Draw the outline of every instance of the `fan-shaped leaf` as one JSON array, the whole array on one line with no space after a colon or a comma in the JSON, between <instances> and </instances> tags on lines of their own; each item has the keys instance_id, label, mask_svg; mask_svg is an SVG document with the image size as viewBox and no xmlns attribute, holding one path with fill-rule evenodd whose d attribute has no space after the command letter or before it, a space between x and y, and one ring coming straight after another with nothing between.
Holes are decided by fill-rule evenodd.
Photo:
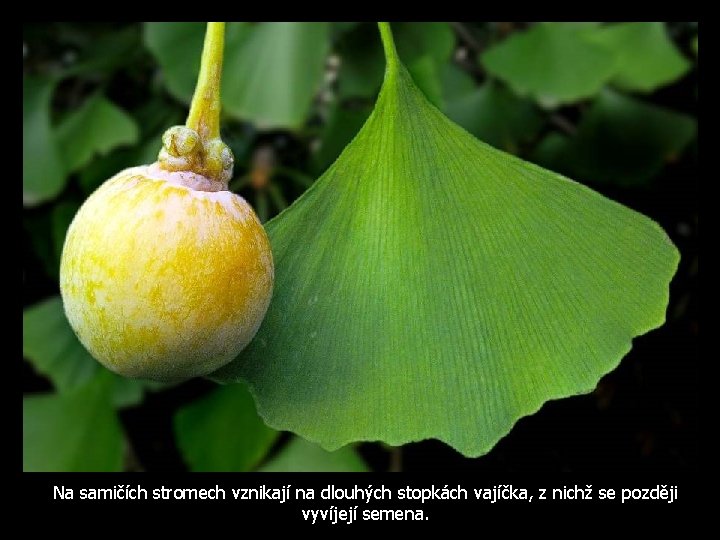
<instances>
[{"instance_id":1,"label":"fan-shaped leaf","mask_svg":"<svg viewBox=\"0 0 720 540\"><path fill-rule=\"evenodd\" d=\"M635 22L609 25L602 27L588 35L589 40L607 47L617 54L619 60L612 82L623 89L648 92L674 81L689 70L689 62L681 55L667 35L664 23L658 22Z\"/></svg>"},{"instance_id":2,"label":"fan-shaped leaf","mask_svg":"<svg viewBox=\"0 0 720 540\"><path fill-rule=\"evenodd\" d=\"M430 437L443 440L466 455L475 457L488 451L521 417L535 412L545 401L591 391L601 376L614 368L631 347L631 339L664 323L669 283L678 263L678 252L657 223L579 184L479 142L428 103L398 59L392 56L376 106L362 130L325 174L295 203L267 225L277 269L273 300L257 336L240 357L213 376L220 381L248 380L264 421L275 428L291 430L332 450L357 440L384 440L393 446Z\"/></svg>"},{"instance_id":3,"label":"fan-shaped leaf","mask_svg":"<svg viewBox=\"0 0 720 540\"><path fill-rule=\"evenodd\" d=\"M617 56L605 46L589 41L586 36L595 27L562 23L545 23L536 25L527 31L515 33L509 38L486 51L482 57L482 63L489 72L505 81L520 95L531 95L543 105L550 107L573 102L595 95L614 74L617 66Z\"/></svg>"},{"instance_id":4,"label":"fan-shaped leaf","mask_svg":"<svg viewBox=\"0 0 720 540\"><path fill-rule=\"evenodd\" d=\"M114 148L125 145L134 144L138 139L139 131L134 119L99 93L85 101L79 109L71 114L58 126L57 135L67 172L73 172L87 164L95 154L105 154Z\"/></svg>"}]
</instances>

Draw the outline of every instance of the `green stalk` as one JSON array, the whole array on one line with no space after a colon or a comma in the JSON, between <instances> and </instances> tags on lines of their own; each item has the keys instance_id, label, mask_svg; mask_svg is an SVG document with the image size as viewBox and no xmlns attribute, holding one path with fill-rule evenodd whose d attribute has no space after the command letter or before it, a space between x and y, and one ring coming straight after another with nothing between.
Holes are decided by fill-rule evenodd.
<instances>
[{"instance_id":1,"label":"green stalk","mask_svg":"<svg viewBox=\"0 0 720 540\"><path fill-rule=\"evenodd\" d=\"M202 139L212 139L219 138L220 98L220 92L223 58L225 22L208 22L201 62L201 66L197 84L186 123L187 127L197 132Z\"/></svg>"},{"instance_id":2,"label":"green stalk","mask_svg":"<svg viewBox=\"0 0 720 540\"><path fill-rule=\"evenodd\" d=\"M378 25L382 41L388 70L393 71L397 70L397 67L399 63L399 57L395 45L390 24L387 22L378 22Z\"/></svg>"},{"instance_id":3,"label":"green stalk","mask_svg":"<svg viewBox=\"0 0 720 540\"><path fill-rule=\"evenodd\" d=\"M167 130L163 136L163 147L158 157L158 166L169 171L185 171L195 173L222 184L227 190L227 183L232 176L234 160L231 150L220 138L221 84L225 27L225 22L208 22L204 43L198 80L185 126L174 126Z\"/></svg>"}]
</instances>

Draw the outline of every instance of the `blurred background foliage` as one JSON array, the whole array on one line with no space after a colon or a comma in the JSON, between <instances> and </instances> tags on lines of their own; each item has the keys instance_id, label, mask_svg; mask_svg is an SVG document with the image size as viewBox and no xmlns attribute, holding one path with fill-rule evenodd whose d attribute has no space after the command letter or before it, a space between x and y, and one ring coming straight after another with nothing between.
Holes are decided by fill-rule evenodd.
<instances>
[{"instance_id":1,"label":"blurred background foliage","mask_svg":"<svg viewBox=\"0 0 720 540\"><path fill-rule=\"evenodd\" d=\"M252 398L242 385L219 387L203 379L172 386L117 377L94 361L76 339L63 314L58 287L59 259L67 227L83 200L104 181L123 168L155 161L165 128L183 122L196 80L204 31L204 23L42 23L23 26L23 289L23 469L62 471L98 470L297 471L349 471L435 468L494 469L666 466L691 467L695 456L695 377L697 238L696 182L697 142L697 23L498 23L392 23L399 54L429 100L465 129L489 144L569 176L660 221L684 256L673 286L668 325L639 342L619 369L604 378L593 395L571 400L574 405L547 404L532 420L524 419L488 456L470 461L433 440L405 446L401 451L370 442L329 454L313 444L265 426L256 413ZM385 71L382 49L375 23L228 23L224 69L222 137L234 151L237 166L229 188L247 198L264 222L286 208L335 160L369 116ZM588 444L561 435L570 429Z\"/></svg>"}]
</instances>

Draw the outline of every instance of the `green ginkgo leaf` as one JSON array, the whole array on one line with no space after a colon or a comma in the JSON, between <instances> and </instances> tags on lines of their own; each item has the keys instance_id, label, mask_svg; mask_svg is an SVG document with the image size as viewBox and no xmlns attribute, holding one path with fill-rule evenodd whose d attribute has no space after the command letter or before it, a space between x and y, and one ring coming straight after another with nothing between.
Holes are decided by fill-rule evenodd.
<instances>
[{"instance_id":1,"label":"green ginkgo leaf","mask_svg":"<svg viewBox=\"0 0 720 540\"><path fill-rule=\"evenodd\" d=\"M144 41L146 46L156 59L161 68L165 85L171 94L180 100L189 103L192 97L196 85L206 25L200 22L149 22L144 25ZM232 22L227 24L225 40L227 59L236 57L250 31L250 24L243 22ZM226 90L228 72L235 68L226 61L224 65L223 90Z\"/></svg>"},{"instance_id":2,"label":"green ginkgo leaf","mask_svg":"<svg viewBox=\"0 0 720 540\"><path fill-rule=\"evenodd\" d=\"M87 43L79 52L78 58L62 70L63 77L74 76L95 76L99 73L113 73L124 67L143 62L139 28L136 24L131 25L114 30L104 32Z\"/></svg>"},{"instance_id":3,"label":"green ginkgo leaf","mask_svg":"<svg viewBox=\"0 0 720 540\"><path fill-rule=\"evenodd\" d=\"M669 283L678 265L679 253L658 224L578 183L483 144L451 121L427 101L397 57L387 25L382 27L389 63L375 109L362 129L333 165L303 196L266 226L274 253L276 277L273 299L257 337L239 357L212 377L220 381L247 380L264 421L274 428L292 431L333 451L353 441L381 440L394 445L430 438L441 439L469 457L486 454L519 418L536 412L546 401L592 391L601 377L616 367L631 347L632 339L664 323Z\"/></svg>"},{"instance_id":4,"label":"green ginkgo leaf","mask_svg":"<svg viewBox=\"0 0 720 540\"><path fill-rule=\"evenodd\" d=\"M274 128L279 127L298 128L303 124L309 113L313 98L321 85L324 66L329 47L329 23L276 22L272 23L260 23L252 26L241 46L234 46L228 42L223 79L223 107L225 112L240 119L252 121L262 128Z\"/></svg>"},{"instance_id":5,"label":"green ginkgo leaf","mask_svg":"<svg viewBox=\"0 0 720 540\"><path fill-rule=\"evenodd\" d=\"M181 408L174 417L174 427L179 447L191 471L203 471L235 472L250 470L262 459L277 438L279 433L267 427L257 415L254 402L245 385L233 384L216 389L212 393Z\"/></svg>"},{"instance_id":6,"label":"green ginkgo leaf","mask_svg":"<svg viewBox=\"0 0 720 540\"><path fill-rule=\"evenodd\" d=\"M330 114L320 139L320 146L314 157L315 169L322 172L335 161L345 147L359 131L369 115L371 106L346 107L338 103L331 109Z\"/></svg>"},{"instance_id":7,"label":"green ginkgo leaf","mask_svg":"<svg viewBox=\"0 0 720 540\"><path fill-rule=\"evenodd\" d=\"M445 62L440 69L440 76L442 87L442 92L445 103L451 102L455 100L463 97L473 92L477 87L471 75L455 64Z\"/></svg>"},{"instance_id":8,"label":"green ginkgo leaf","mask_svg":"<svg viewBox=\"0 0 720 540\"><path fill-rule=\"evenodd\" d=\"M590 41L606 46L618 55L618 64L612 82L620 88L648 92L674 81L689 70L689 63L680 53L667 35L664 22L634 22L604 26L587 35Z\"/></svg>"},{"instance_id":9,"label":"green ginkgo leaf","mask_svg":"<svg viewBox=\"0 0 720 540\"><path fill-rule=\"evenodd\" d=\"M33 206L55 197L62 191L66 183L66 174L58 146L51 128L50 117L50 103L56 84L54 80L26 77L23 81L23 205Z\"/></svg>"},{"instance_id":10,"label":"green ginkgo leaf","mask_svg":"<svg viewBox=\"0 0 720 540\"><path fill-rule=\"evenodd\" d=\"M446 102L444 110L448 117L477 137L501 150L516 153L520 144L532 140L539 132L543 124L543 120L536 106L530 101L520 98L497 83L488 82L466 94Z\"/></svg>"},{"instance_id":11,"label":"green ginkgo leaf","mask_svg":"<svg viewBox=\"0 0 720 540\"><path fill-rule=\"evenodd\" d=\"M42 472L112 472L121 470L123 453L123 435L120 423L110 401L109 388L113 384L109 377L109 372L99 373L86 384L67 394L28 395L23 397L23 470Z\"/></svg>"},{"instance_id":12,"label":"green ginkgo leaf","mask_svg":"<svg viewBox=\"0 0 720 540\"><path fill-rule=\"evenodd\" d=\"M561 158L567 155L566 150L570 143L570 137L552 130L542 138L537 144L529 157L529 160L544 167L553 168L557 168L558 164L561 160Z\"/></svg>"},{"instance_id":13,"label":"green ginkgo leaf","mask_svg":"<svg viewBox=\"0 0 720 540\"><path fill-rule=\"evenodd\" d=\"M170 93L179 99L187 102L191 99L195 87L200 66L200 59L204 36L205 24L198 22L181 22L165 23L149 22L144 25L144 41L146 46L154 56L162 68L165 84Z\"/></svg>"},{"instance_id":14,"label":"green ginkgo leaf","mask_svg":"<svg viewBox=\"0 0 720 540\"><path fill-rule=\"evenodd\" d=\"M40 373L50 378L56 389L62 393L74 390L86 384L98 371L98 364L78 341L65 317L60 296L55 296L29 307L23 311L23 356L29 360Z\"/></svg>"},{"instance_id":15,"label":"green ginkgo leaf","mask_svg":"<svg viewBox=\"0 0 720 540\"><path fill-rule=\"evenodd\" d=\"M116 147L133 144L137 141L139 134L138 126L131 116L100 94L96 94L86 100L78 110L72 112L57 128L57 136L67 172L74 172L88 163L95 154L105 154Z\"/></svg>"},{"instance_id":16,"label":"green ginkgo leaf","mask_svg":"<svg viewBox=\"0 0 720 540\"><path fill-rule=\"evenodd\" d=\"M603 45L587 40L587 34L593 31L594 26L559 23L542 23L534 26L527 31L515 33L509 38L487 50L482 56L482 63L488 71L506 82L520 95L530 95L543 105L549 107L570 103L595 95L614 74L618 60L614 52Z\"/></svg>"},{"instance_id":17,"label":"green ginkgo leaf","mask_svg":"<svg viewBox=\"0 0 720 540\"><path fill-rule=\"evenodd\" d=\"M563 144L558 136L544 142L535 152L542 158L540 162L586 181L613 183L625 186L639 185L648 181L661 171L667 162L676 159L696 136L696 120L690 116L607 90L601 93L590 108L583 114L576 134L571 138L565 138Z\"/></svg>"},{"instance_id":18,"label":"green ginkgo leaf","mask_svg":"<svg viewBox=\"0 0 720 540\"><path fill-rule=\"evenodd\" d=\"M296 128L301 126L309 114L312 101L322 82L323 70L329 47L329 23L274 22L270 23L228 23L226 32L225 57L223 65L222 96L224 113L242 120L253 122L262 128ZM200 23L177 22L173 23L145 23L145 43L162 68L167 87L173 95L184 101L189 101L194 90L199 66L205 26Z\"/></svg>"},{"instance_id":19,"label":"green ginkgo leaf","mask_svg":"<svg viewBox=\"0 0 720 540\"><path fill-rule=\"evenodd\" d=\"M36 370L50 379L59 394L70 394L83 387L100 373L108 371L91 356L79 341L66 319L60 296L54 296L23 310L23 356L30 361ZM111 389L112 393L111 400L115 407L126 407L134 405L142 401L146 389L160 389L157 383L121 377L113 373L107 373L107 377L112 383Z\"/></svg>"}]
</instances>

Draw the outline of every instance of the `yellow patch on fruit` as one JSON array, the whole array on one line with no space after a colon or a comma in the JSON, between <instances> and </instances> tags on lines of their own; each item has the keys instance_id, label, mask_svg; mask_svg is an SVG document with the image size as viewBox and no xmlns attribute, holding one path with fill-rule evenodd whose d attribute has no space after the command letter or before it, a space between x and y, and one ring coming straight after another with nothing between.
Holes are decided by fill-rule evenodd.
<instances>
[{"instance_id":1,"label":"yellow patch on fruit","mask_svg":"<svg viewBox=\"0 0 720 540\"><path fill-rule=\"evenodd\" d=\"M191 172L167 172L155 164L124 170L106 182L87 199L76 215L68 231L61 259L60 286L66 314L79 339L95 358L111 370L126 376L164 381L177 381L210 373L232 360L254 337L266 312L272 293L274 270L270 244L263 228L253 210L243 198L223 189L223 185Z\"/></svg>"}]
</instances>

